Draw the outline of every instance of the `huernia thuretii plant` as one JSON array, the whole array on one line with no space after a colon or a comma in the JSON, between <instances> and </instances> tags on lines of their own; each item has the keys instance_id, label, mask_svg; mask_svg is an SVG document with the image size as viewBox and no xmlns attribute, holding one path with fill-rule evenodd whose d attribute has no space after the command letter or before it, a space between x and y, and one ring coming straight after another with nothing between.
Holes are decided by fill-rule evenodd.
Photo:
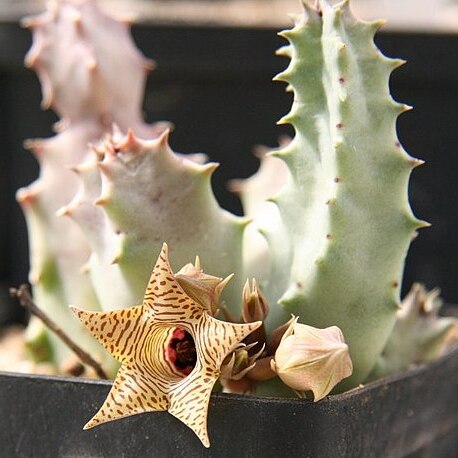
<instances>
[{"instance_id":1,"label":"huernia thuretii plant","mask_svg":"<svg viewBox=\"0 0 458 458\"><path fill-rule=\"evenodd\" d=\"M111 367L113 377L118 367L70 317L68 303L75 304L75 313L121 366L107 400L88 426L145 411L167 410L189 426L207 447L206 416L210 392L218 378L226 391L280 395L286 391L319 399L367 381L436 357L453 320L437 318L438 303L433 295L417 288L401 303L399 295L405 256L415 232L428 224L414 217L409 205L407 191L411 171L422 162L407 155L396 135L396 119L409 108L391 99L388 77L403 61L383 56L372 40L381 22L366 23L353 17L347 1L332 6L327 0L304 0L304 12L295 18L294 28L280 33L289 43L277 52L290 60L288 67L274 79L285 82L294 99L291 111L279 122L293 125L295 138L281 140L279 149L262 152L260 171L253 177L231 184L240 195L248 218L237 217L220 208L211 190L211 176L217 165L200 155L178 155L169 148L167 124L146 125L139 112L148 64L133 45L126 26L104 15L92 1L61 0L53 3L49 12L27 22L34 32L34 44L26 60L40 74L45 107L52 107L61 117L58 134L53 139L30 142L42 166L40 179L18 195L28 221L31 246L31 280L36 300L68 332L81 334L82 345ZM30 345L41 353L44 341L49 359L59 367L68 353L42 330L35 332ZM185 394L202 387L199 407ZM105 44L116 36L116 54ZM120 411L114 413L110 399L122 404ZM127 399L122 394L126 388L136 394ZM194 412L190 417L183 414L187 407ZM173 274L170 265L182 269Z\"/></svg>"}]
</instances>

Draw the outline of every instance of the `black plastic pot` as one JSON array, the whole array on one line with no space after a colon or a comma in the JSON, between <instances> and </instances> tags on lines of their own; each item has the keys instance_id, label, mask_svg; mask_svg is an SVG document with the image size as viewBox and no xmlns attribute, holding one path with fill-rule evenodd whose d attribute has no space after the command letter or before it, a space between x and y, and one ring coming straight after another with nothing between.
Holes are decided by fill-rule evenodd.
<instances>
[{"instance_id":1,"label":"black plastic pot","mask_svg":"<svg viewBox=\"0 0 458 458\"><path fill-rule=\"evenodd\" d=\"M89 431L83 431L82 427L101 405L110 388L110 382L0 373L0 456L5 457L182 457L209 456L223 458L287 456L302 457L413 457L450 458L458 456L458 348L435 362L394 377L381 380L345 394L329 397L315 404L298 399L275 399L219 394L211 396L208 427L212 446L206 450L191 430L166 412L142 414L102 425Z\"/></svg>"}]
</instances>

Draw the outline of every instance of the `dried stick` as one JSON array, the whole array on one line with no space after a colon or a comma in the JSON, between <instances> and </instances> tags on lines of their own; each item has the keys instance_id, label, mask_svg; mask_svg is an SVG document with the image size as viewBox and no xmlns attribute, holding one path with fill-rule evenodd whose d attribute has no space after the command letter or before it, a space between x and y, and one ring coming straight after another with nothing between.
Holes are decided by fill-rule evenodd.
<instances>
[{"instance_id":1,"label":"dried stick","mask_svg":"<svg viewBox=\"0 0 458 458\"><path fill-rule=\"evenodd\" d=\"M22 306L27 309L30 313L38 318L66 344L80 359L83 363L93 368L98 376L102 379L108 379L107 375L99 363L96 361L85 351L77 344L53 321L34 303L31 296L27 285L21 285L18 289L14 288L10 288L10 294L13 298L17 298Z\"/></svg>"}]
</instances>

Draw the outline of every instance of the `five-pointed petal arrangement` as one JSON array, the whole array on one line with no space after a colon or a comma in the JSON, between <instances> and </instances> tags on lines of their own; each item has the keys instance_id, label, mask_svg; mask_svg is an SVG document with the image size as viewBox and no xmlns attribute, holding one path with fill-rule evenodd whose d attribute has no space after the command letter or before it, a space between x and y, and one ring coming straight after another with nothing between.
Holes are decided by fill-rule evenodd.
<instances>
[{"instance_id":1,"label":"five-pointed petal arrangement","mask_svg":"<svg viewBox=\"0 0 458 458\"><path fill-rule=\"evenodd\" d=\"M167 244L164 244L148 284L142 305L110 312L91 312L72 307L73 311L96 338L121 364L113 385L103 405L94 417L85 425L84 430L102 423L139 413L166 410L191 428L206 447L208 447L207 416L209 398L214 384L220 376L220 366L227 355L236 348L245 337L260 326L261 322L237 324L220 321L209 315L205 306L196 302L186 294L175 277L169 265Z\"/></svg>"}]
</instances>

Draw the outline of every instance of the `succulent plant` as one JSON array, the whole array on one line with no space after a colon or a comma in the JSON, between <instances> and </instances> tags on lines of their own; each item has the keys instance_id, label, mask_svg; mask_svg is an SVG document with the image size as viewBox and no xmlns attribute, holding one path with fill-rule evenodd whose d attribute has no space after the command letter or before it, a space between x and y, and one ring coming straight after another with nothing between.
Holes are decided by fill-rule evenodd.
<instances>
[{"instance_id":1,"label":"succulent plant","mask_svg":"<svg viewBox=\"0 0 458 458\"><path fill-rule=\"evenodd\" d=\"M457 320L451 317L439 317L439 312L443 304L439 296L440 292L437 288L428 292L422 284L415 283L403 301L400 308L397 312L395 326L385 347L369 377L369 381L407 370L411 366L429 362L437 358L444 350L445 338L457 324Z\"/></svg>"},{"instance_id":2,"label":"succulent plant","mask_svg":"<svg viewBox=\"0 0 458 458\"><path fill-rule=\"evenodd\" d=\"M110 129L114 121L124 130L132 128L141 136L150 136L157 133L158 126L145 124L142 119L141 108L143 100L143 92L147 74L153 67L153 62L144 58L135 45L130 35L128 21L115 20L101 11L94 1L54 0L49 2L47 11L39 16L23 20L24 25L33 31L33 44L26 57L25 64L36 71L42 85L43 98L42 107L46 109L53 108L60 117L61 129L74 124L91 121L97 126ZM113 43L116 43L116 53L113 53Z\"/></svg>"},{"instance_id":3,"label":"succulent plant","mask_svg":"<svg viewBox=\"0 0 458 458\"><path fill-rule=\"evenodd\" d=\"M216 166L212 162L203 165L172 152L168 144L168 131L155 140L142 141L129 131L126 137L118 132L106 139L90 160L76 168L82 179L82 187L76 198L61 211L73 218L84 231L93 251L88 267L99 299L104 310L116 307L125 307L140 300L152 267L152 260L160 249L163 239L175 247L171 261L182 266L199 253L203 265L213 273L224 276L241 270L242 256L241 248L244 220L221 210L214 197L209 183ZM238 304L240 294L237 282L230 282L226 294L228 304Z\"/></svg>"},{"instance_id":4,"label":"succulent plant","mask_svg":"<svg viewBox=\"0 0 458 458\"><path fill-rule=\"evenodd\" d=\"M269 283L276 283L274 290L282 293L274 297L266 289L270 303L280 302L280 306L270 314L269 328L277 326L292 313L309 324L321 328L336 325L343 331L354 365L354 374L341 388L347 388L364 381L384 347L393 327L400 300L399 291L406 252L415 231L427 224L414 217L408 203L407 190L411 170L421 163L406 153L396 136L396 118L409 108L393 100L389 92L389 75L404 62L384 57L374 44L373 37L381 22L363 23L352 16L347 0L333 7L326 1L319 1L317 6L304 2L305 14L297 17L294 28L281 33L290 43L277 53L291 59L288 68L274 79L288 82L288 89L294 92L293 109L279 122L292 124L296 135L289 145L271 154L287 163L289 174L287 182L271 200L278 205L283 236L276 235L269 240L272 254L284 251L288 256L272 257L272 271L284 273L279 277L270 276Z\"/></svg>"},{"instance_id":5,"label":"succulent plant","mask_svg":"<svg viewBox=\"0 0 458 458\"><path fill-rule=\"evenodd\" d=\"M101 13L90 0L55 2L50 12L28 22L34 31L34 43L26 61L37 70L43 86L45 106L52 106L62 118L57 137L31 143L42 165L40 180L18 193L29 223L33 282L36 301L71 334L80 333L79 339L93 354L99 351L81 328L76 332L66 305L70 303L90 309L75 312L96 337L122 365L111 396L117 399L127 370L131 378L134 369L102 328L120 319L131 336L134 331L129 312L148 328L144 337L154 346L153 372L164 375L163 351L166 347L166 387L147 410L140 403L124 405L121 416L148 410L168 409L186 422L174 406L173 396L202 373L196 361L177 374L175 344L204 353L205 339L191 316L176 324L170 317L183 312L180 303L170 304L169 319L163 328L157 326L159 294L169 297L168 287L181 291L199 310L199 320L214 323L220 310L228 323L217 329L243 329L252 331L212 342L221 348L207 388L220 376L225 390L275 395L291 390L313 392L315 400L321 399L341 380L338 391L353 387L373 376L408 367L411 363L430 359L450 326L432 315L426 321L408 305L399 311L399 294L405 256L415 232L428 224L415 218L408 203L407 189L411 170L422 162L408 156L396 136L396 118L409 108L394 101L389 92L389 74L404 62L382 56L372 40L381 22L365 23L354 18L346 1L332 7L326 0L304 2L304 13L296 18L293 29L280 33L290 42L277 53L291 59L290 66L275 79L286 82L294 97L291 111L279 122L293 125L295 138L281 141L278 149L260 154L261 168L255 176L231 184L240 195L248 218L237 217L220 208L211 189L211 176L217 165L200 155L183 155L172 152L165 124L147 125L141 120L140 107L146 71L150 67L134 47L125 26ZM61 363L66 355L55 342L44 342L40 330L35 349ZM202 420L210 389L205 390L205 408L190 425L206 445L209 441ZM406 333L411 335L401 364L394 356ZM109 420L113 413L106 404L90 425ZM171 265L184 267L174 274L170 269L164 241L171 246ZM153 277L163 267L169 276L159 285ZM143 301L153 262L163 248ZM118 44L115 57L110 46L115 36ZM145 354L134 354L143 364ZM244 284L246 276L258 278Z\"/></svg>"},{"instance_id":6,"label":"succulent plant","mask_svg":"<svg viewBox=\"0 0 458 458\"><path fill-rule=\"evenodd\" d=\"M40 178L27 188L18 191L17 197L25 213L29 232L31 268L29 278L34 288L35 300L68 332L76 333L87 349L96 350L81 328L73 331L74 326L64 304L74 301L86 301L95 307L99 307L91 283L80 271L90 253L86 241L77 227L62 219L57 218L55 214L62 204L76 192L78 184L76 178L71 171L67 170L68 165L79 161L86 150L88 142L99 133L97 125L81 123L60 133L51 139L29 142L41 165ZM37 360L50 359L61 363L69 354L66 348L58 343L52 335L48 334L40 322L32 320L28 330L30 347ZM69 240L60 235L65 233Z\"/></svg>"},{"instance_id":7,"label":"succulent plant","mask_svg":"<svg viewBox=\"0 0 458 458\"><path fill-rule=\"evenodd\" d=\"M44 106L53 108L62 118L57 136L49 140L31 142L41 164L40 180L18 193L28 221L31 246L31 280L37 302L56 319L68 333L75 326L65 305L69 303L85 304L95 310L125 307L140 300L152 267L152 262L165 239L175 247L173 262L183 265L198 251L206 268L223 276L242 270L242 234L247 222L220 209L211 191L210 180L216 164L199 165L204 155L177 156L168 146L166 124L147 125L141 120L140 109L146 73L151 67L134 46L126 25L103 14L92 1L65 1L52 3L49 12L25 22L34 31L34 42L25 62L37 71L42 83ZM36 355L42 355L45 347L57 364L68 357L64 347L55 341L48 343L41 325L36 323L28 329L36 337L29 343ZM229 307L238 301L243 279L240 275L225 291ZM91 351L95 351L90 337L80 328L79 340L88 342ZM110 47L115 38L118 44L114 55Z\"/></svg>"},{"instance_id":8,"label":"succulent plant","mask_svg":"<svg viewBox=\"0 0 458 458\"><path fill-rule=\"evenodd\" d=\"M151 126L143 123L140 113L143 89L147 72L152 66L134 46L126 25L103 14L92 1L60 1L50 3L47 13L23 21L33 32L33 44L26 57L26 65L38 73L43 89L43 108L53 108L61 117L55 138L29 141L25 144L33 151L41 166L40 177L27 188L19 190L17 196L26 216L29 231L31 268L30 277L36 300L68 333L77 334L82 346L97 352L89 335L81 328L74 330L74 322L65 304L72 303L84 303L96 309L100 306L89 276L81 272L90 254L90 248L83 234L74 222L56 216L56 212L73 198L78 189L78 177L69 169L87 158L89 143L98 141L116 122L122 129L133 128L140 134L150 137L158 134L165 127L159 124ZM68 357L68 351L41 327L36 321L29 328L29 346L38 359L45 353L59 364ZM108 51L114 40L117 44L116 55ZM129 87L128 93L123 89Z\"/></svg>"},{"instance_id":9,"label":"succulent plant","mask_svg":"<svg viewBox=\"0 0 458 458\"><path fill-rule=\"evenodd\" d=\"M256 146L255 153L260 162L260 167L254 175L246 179L234 179L229 184L229 189L238 195L242 203L245 215L252 220L245 232L243 245L245 269L250 275L258 279L270 297L279 298L283 291L279 290L286 283L288 272L281 269L275 271L276 267L281 265L280 259L288 260L290 256L289 245L285 238L285 232L277 205L270 200L286 183L289 173L288 168L284 162L271 154L273 150L264 146ZM279 144L285 146L290 142L290 138L282 137ZM272 264L272 257L277 261ZM268 282L269 275L272 281Z\"/></svg>"}]
</instances>

